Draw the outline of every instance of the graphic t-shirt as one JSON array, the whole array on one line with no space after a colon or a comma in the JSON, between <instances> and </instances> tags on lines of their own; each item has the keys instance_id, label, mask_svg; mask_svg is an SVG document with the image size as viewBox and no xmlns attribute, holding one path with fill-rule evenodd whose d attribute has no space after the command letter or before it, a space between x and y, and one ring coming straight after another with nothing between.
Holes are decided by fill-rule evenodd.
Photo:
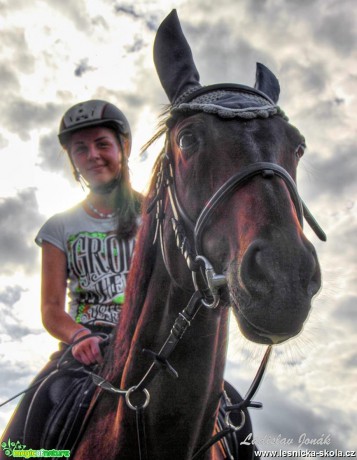
<instances>
[{"instance_id":1,"label":"graphic t-shirt","mask_svg":"<svg viewBox=\"0 0 357 460\"><path fill-rule=\"evenodd\" d=\"M86 213L80 204L68 211L54 215L41 228L35 240L37 244L41 246L43 241L51 243L66 254L68 274L67 286L69 293L69 314L75 321L86 325L113 326L117 324L119 315L124 299L125 287L135 240L131 239L118 241L115 235L117 224L117 218L101 219L93 218Z\"/></svg>"}]
</instances>

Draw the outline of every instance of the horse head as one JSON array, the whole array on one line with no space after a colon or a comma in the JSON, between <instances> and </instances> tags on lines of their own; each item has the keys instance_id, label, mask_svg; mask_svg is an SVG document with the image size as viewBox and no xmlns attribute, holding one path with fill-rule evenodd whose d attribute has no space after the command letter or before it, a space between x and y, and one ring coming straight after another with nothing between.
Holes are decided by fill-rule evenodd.
<instances>
[{"instance_id":1,"label":"horse head","mask_svg":"<svg viewBox=\"0 0 357 460\"><path fill-rule=\"evenodd\" d=\"M279 82L272 72L262 64L257 64L256 82L254 87L235 84L201 85L198 72L175 10L160 25L154 44L154 60L161 83L170 101L166 147L158 190L171 182L170 191L162 201L160 212L163 220L162 245L164 255L182 253L186 258L196 285L207 287L208 270L213 274L213 285L208 285L210 298L218 299L217 303L232 306L242 333L253 342L272 344L283 342L299 333L309 313L312 299L320 289L321 275L315 249L303 233L304 216L322 240L326 237L301 200L296 187L296 174L299 161L305 150L305 139L297 129L288 123L288 119L277 105L280 91ZM191 284L190 271L183 270L176 257L164 257L167 268L175 282L185 288Z\"/></svg>"}]
</instances>

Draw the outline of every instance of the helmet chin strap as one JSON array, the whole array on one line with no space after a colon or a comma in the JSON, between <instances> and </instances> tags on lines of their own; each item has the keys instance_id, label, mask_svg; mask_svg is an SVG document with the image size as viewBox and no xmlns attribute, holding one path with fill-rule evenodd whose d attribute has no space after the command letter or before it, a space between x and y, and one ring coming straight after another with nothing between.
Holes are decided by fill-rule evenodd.
<instances>
[{"instance_id":1,"label":"helmet chin strap","mask_svg":"<svg viewBox=\"0 0 357 460\"><path fill-rule=\"evenodd\" d=\"M97 185L98 186L93 186L88 184L88 188L94 193L96 194L103 195L109 194L116 188L120 181L121 177L121 173L119 172L117 176L112 180L109 183Z\"/></svg>"},{"instance_id":2,"label":"helmet chin strap","mask_svg":"<svg viewBox=\"0 0 357 460\"><path fill-rule=\"evenodd\" d=\"M121 172L118 172L117 176L109 182L105 184L96 185L90 185L83 177L77 169L75 169L73 173L75 180L81 184L83 190L88 189L92 192L99 195L104 195L109 194L116 188L120 181L121 177Z\"/></svg>"}]
</instances>

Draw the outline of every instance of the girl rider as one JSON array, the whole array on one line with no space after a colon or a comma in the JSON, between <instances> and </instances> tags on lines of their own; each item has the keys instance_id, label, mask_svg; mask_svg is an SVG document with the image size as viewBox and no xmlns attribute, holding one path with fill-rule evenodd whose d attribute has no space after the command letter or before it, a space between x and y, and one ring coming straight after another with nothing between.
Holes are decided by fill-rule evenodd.
<instances>
[{"instance_id":1,"label":"girl rider","mask_svg":"<svg viewBox=\"0 0 357 460\"><path fill-rule=\"evenodd\" d=\"M41 379L55 369L59 359L68 344L83 339L72 348L73 357L82 364L89 365L102 362L103 358L99 345L102 339L91 332L110 332L117 323L121 309L140 212L140 196L130 186L128 160L131 148L131 135L129 123L123 113L113 104L100 100L91 100L74 105L64 115L60 124L59 141L66 151L73 166L76 180L86 184L89 189L87 198L73 208L50 218L39 231L35 241L42 247L42 278L41 311L43 323L48 332L60 341L60 351L51 356L50 361L35 379ZM24 431L26 417L35 389L25 395L14 414L2 438L6 443L9 438L13 441L26 442ZM69 302L66 308L66 296L68 290Z\"/></svg>"}]
</instances>

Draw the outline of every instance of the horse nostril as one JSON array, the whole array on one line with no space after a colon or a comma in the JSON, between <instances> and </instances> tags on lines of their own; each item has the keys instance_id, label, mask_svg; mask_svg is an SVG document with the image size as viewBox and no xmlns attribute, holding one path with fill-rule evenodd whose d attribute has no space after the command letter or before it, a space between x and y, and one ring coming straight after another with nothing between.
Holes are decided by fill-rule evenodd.
<instances>
[{"instance_id":1,"label":"horse nostril","mask_svg":"<svg viewBox=\"0 0 357 460\"><path fill-rule=\"evenodd\" d=\"M272 271L274 262L268 253L268 245L261 240L259 240L254 242L250 245L245 253L242 261L240 273L242 282L244 286L249 292L263 295L268 293L271 289L274 281Z\"/></svg>"},{"instance_id":2,"label":"horse nostril","mask_svg":"<svg viewBox=\"0 0 357 460\"><path fill-rule=\"evenodd\" d=\"M311 299L319 290L321 282L321 278L319 266L317 258L312 246L297 241L292 247L287 244L281 238L272 240L268 240L259 239L250 244L243 257L240 269L240 277L243 287L252 295L265 296L273 293L273 291L278 290L282 293L295 290L296 294L305 292Z\"/></svg>"},{"instance_id":3,"label":"horse nostril","mask_svg":"<svg viewBox=\"0 0 357 460\"><path fill-rule=\"evenodd\" d=\"M312 261L311 268L312 266L310 277L308 284L307 291L311 298L319 292L321 285L321 273L315 249L314 250L313 246L310 255L311 259L312 257Z\"/></svg>"}]
</instances>

